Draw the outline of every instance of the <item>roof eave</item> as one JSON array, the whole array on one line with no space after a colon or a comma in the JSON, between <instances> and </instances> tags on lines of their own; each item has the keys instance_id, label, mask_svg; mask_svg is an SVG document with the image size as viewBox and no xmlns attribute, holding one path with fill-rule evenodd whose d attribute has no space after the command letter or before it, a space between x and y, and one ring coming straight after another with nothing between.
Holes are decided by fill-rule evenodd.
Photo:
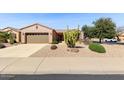
<instances>
[{"instance_id":1,"label":"roof eave","mask_svg":"<svg viewBox=\"0 0 124 93\"><path fill-rule=\"evenodd\" d=\"M48 29L53 30L55 30L51 28L40 24L38 23L37 23L27 26L24 27L19 29L20 30L30 27L35 25L39 25Z\"/></svg>"}]
</instances>

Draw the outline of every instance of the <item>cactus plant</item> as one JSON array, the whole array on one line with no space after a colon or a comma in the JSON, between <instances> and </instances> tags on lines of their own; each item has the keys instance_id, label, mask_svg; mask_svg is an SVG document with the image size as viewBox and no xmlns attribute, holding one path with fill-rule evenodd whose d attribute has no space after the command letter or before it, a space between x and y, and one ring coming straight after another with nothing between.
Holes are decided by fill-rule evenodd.
<instances>
[{"instance_id":1,"label":"cactus plant","mask_svg":"<svg viewBox=\"0 0 124 93\"><path fill-rule=\"evenodd\" d=\"M64 33L64 40L68 47L73 48L74 48L77 41L79 37L80 32L78 31L80 30L74 30L76 29L72 30L69 30L65 32Z\"/></svg>"}]
</instances>

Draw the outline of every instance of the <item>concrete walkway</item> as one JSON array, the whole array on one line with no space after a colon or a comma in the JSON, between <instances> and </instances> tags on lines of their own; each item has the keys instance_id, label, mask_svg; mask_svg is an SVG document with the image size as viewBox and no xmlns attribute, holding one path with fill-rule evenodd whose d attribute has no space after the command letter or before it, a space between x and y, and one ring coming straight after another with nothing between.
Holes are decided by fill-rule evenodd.
<instances>
[{"instance_id":1,"label":"concrete walkway","mask_svg":"<svg viewBox=\"0 0 124 93\"><path fill-rule=\"evenodd\" d=\"M124 74L124 58L102 58L104 57L100 58L101 57L97 58L81 57L47 57L37 58L30 57L26 58L0 58L0 74L28 74L32 75L43 74Z\"/></svg>"},{"instance_id":2,"label":"concrete walkway","mask_svg":"<svg viewBox=\"0 0 124 93\"><path fill-rule=\"evenodd\" d=\"M0 57L28 57L32 54L39 50L45 46L49 44L21 44L16 46L11 47L3 48L5 49L0 49Z\"/></svg>"}]
</instances>

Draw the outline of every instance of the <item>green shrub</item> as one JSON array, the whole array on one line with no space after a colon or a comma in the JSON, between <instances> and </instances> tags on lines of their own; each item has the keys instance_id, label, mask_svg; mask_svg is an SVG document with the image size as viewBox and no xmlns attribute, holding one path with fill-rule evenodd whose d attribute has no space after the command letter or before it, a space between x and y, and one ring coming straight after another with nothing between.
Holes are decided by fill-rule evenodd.
<instances>
[{"instance_id":1,"label":"green shrub","mask_svg":"<svg viewBox=\"0 0 124 93\"><path fill-rule=\"evenodd\" d=\"M49 47L53 50L57 49L57 46L55 45L51 45L51 47Z\"/></svg>"},{"instance_id":2,"label":"green shrub","mask_svg":"<svg viewBox=\"0 0 124 93\"><path fill-rule=\"evenodd\" d=\"M12 33L4 32L0 32L0 43L7 43L9 39L9 43L11 44L14 44L15 43L15 39Z\"/></svg>"},{"instance_id":3,"label":"green shrub","mask_svg":"<svg viewBox=\"0 0 124 93\"><path fill-rule=\"evenodd\" d=\"M0 44L0 49L3 48L5 48L5 45L1 43Z\"/></svg>"},{"instance_id":4,"label":"green shrub","mask_svg":"<svg viewBox=\"0 0 124 93\"><path fill-rule=\"evenodd\" d=\"M8 41L6 39L0 36L0 43L6 43Z\"/></svg>"},{"instance_id":5,"label":"green shrub","mask_svg":"<svg viewBox=\"0 0 124 93\"><path fill-rule=\"evenodd\" d=\"M52 42L52 44L58 44L59 42L58 41L54 39Z\"/></svg>"},{"instance_id":6,"label":"green shrub","mask_svg":"<svg viewBox=\"0 0 124 93\"><path fill-rule=\"evenodd\" d=\"M105 48L101 45L96 43L92 43L89 45L89 49L96 52L101 53L105 53L106 52Z\"/></svg>"},{"instance_id":7,"label":"green shrub","mask_svg":"<svg viewBox=\"0 0 124 93\"><path fill-rule=\"evenodd\" d=\"M0 43L7 43L8 35L8 33L4 32L0 32Z\"/></svg>"},{"instance_id":8,"label":"green shrub","mask_svg":"<svg viewBox=\"0 0 124 93\"><path fill-rule=\"evenodd\" d=\"M70 30L65 32L64 33L64 40L68 47L73 48L74 48L76 43L79 38L79 34L80 34L78 30Z\"/></svg>"},{"instance_id":9,"label":"green shrub","mask_svg":"<svg viewBox=\"0 0 124 93\"><path fill-rule=\"evenodd\" d=\"M10 44L14 44L15 42L15 40L12 34L10 33L9 37L10 43Z\"/></svg>"}]
</instances>

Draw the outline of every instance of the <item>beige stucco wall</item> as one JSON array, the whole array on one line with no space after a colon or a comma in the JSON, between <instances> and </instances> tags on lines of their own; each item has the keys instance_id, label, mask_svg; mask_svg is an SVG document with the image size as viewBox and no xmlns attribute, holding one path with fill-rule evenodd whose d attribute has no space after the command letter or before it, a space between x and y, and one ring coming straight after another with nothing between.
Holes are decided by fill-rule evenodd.
<instances>
[{"instance_id":1,"label":"beige stucco wall","mask_svg":"<svg viewBox=\"0 0 124 93\"><path fill-rule=\"evenodd\" d=\"M20 42L20 37L21 39L20 35L20 32L15 32L17 31L10 30L10 32L15 34L16 36L16 42Z\"/></svg>"},{"instance_id":2,"label":"beige stucco wall","mask_svg":"<svg viewBox=\"0 0 124 93\"><path fill-rule=\"evenodd\" d=\"M124 41L124 33L122 33L119 35L119 39L122 41ZM117 38L117 37L116 36L116 38Z\"/></svg>"},{"instance_id":3,"label":"beige stucco wall","mask_svg":"<svg viewBox=\"0 0 124 93\"><path fill-rule=\"evenodd\" d=\"M119 39L122 41L124 41L124 36L119 36Z\"/></svg>"},{"instance_id":4,"label":"beige stucco wall","mask_svg":"<svg viewBox=\"0 0 124 93\"><path fill-rule=\"evenodd\" d=\"M21 30L21 41L22 43L26 43L26 41L25 36L26 38L25 33L41 33L39 32L43 33L46 33L46 31L49 35L49 43L52 43L52 38L53 30L51 29L49 29L40 25L35 25L22 29Z\"/></svg>"}]
</instances>

